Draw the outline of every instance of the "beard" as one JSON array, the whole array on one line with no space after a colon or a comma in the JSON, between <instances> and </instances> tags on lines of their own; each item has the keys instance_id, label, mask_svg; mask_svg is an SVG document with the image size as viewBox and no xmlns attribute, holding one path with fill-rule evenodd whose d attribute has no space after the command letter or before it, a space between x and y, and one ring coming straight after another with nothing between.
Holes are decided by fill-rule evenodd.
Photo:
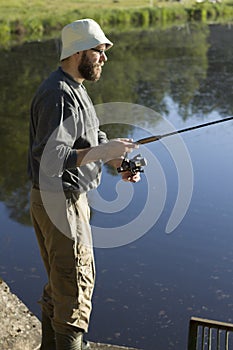
<instances>
[{"instance_id":1,"label":"beard","mask_svg":"<svg viewBox=\"0 0 233 350\"><path fill-rule=\"evenodd\" d=\"M82 56L80 64L78 68L79 73L80 73L85 80L93 81L97 81L100 79L101 73L101 66L99 63L93 64L89 59L87 56L86 52L84 51Z\"/></svg>"}]
</instances>

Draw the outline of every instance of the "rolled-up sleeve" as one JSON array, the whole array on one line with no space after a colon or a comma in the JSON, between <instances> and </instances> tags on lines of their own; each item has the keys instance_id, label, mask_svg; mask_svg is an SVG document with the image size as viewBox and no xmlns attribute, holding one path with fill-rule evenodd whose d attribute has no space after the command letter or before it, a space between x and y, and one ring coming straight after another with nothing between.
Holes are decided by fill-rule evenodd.
<instances>
[{"instance_id":1,"label":"rolled-up sleeve","mask_svg":"<svg viewBox=\"0 0 233 350\"><path fill-rule=\"evenodd\" d=\"M98 130L98 140L99 144L106 143L108 142L108 139L106 133L101 130Z\"/></svg>"}]
</instances>

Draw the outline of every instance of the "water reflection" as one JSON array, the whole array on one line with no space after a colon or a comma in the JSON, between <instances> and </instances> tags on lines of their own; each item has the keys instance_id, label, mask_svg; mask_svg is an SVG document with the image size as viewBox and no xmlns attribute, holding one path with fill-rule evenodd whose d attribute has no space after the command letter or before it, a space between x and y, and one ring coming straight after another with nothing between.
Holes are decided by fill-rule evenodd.
<instances>
[{"instance_id":1,"label":"water reflection","mask_svg":"<svg viewBox=\"0 0 233 350\"><path fill-rule=\"evenodd\" d=\"M191 315L207 317L227 321L232 319L232 270L233 254L231 249L233 224L232 219L232 180L233 176L232 153L232 122L183 136L191 156L194 172L194 190L190 207L183 221L171 236L165 235L164 231L177 194L177 173L172 159L160 143L151 144L147 146L158 159L166 174L167 188L166 204L158 223L140 240L120 248L96 250L97 268L97 280L90 336L94 340L137 346L149 350L185 349L188 321ZM118 101L140 104L154 109L179 128L233 114L232 87L232 29L220 26L202 27L196 25L166 31L152 30L145 32L134 31L118 35L112 33L111 38L116 43L109 55L109 60L104 69L102 80L95 85L87 84L95 104ZM30 185L27 180L26 168L29 106L33 93L42 79L57 66L57 41L30 43L1 52L0 68L0 124L0 186L1 248L0 274L35 313L39 315L39 308L36 303L45 279L45 275L40 259L28 212L28 194ZM93 212L93 224L104 222L109 226L133 216L140 206L136 204L145 196L145 177L135 188L135 203L115 217ZM111 188L113 195L117 179L105 169L103 182L99 190L101 194L111 200ZM130 135L140 136L137 130L123 124L119 130L119 125L107 125L106 129L110 137ZM150 119L147 125L150 130L156 131L158 123Z\"/></svg>"}]
</instances>

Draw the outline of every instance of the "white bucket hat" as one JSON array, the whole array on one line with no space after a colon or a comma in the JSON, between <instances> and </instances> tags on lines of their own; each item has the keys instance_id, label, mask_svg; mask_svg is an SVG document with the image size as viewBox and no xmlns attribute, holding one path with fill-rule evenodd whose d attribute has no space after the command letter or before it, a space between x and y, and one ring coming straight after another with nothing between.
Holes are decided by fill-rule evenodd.
<instances>
[{"instance_id":1,"label":"white bucket hat","mask_svg":"<svg viewBox=\"0 0 233 350\"><path fill-rule=\"evenodd\" d=\"M114 44L107 39L104 33L98 23L91 19L83 19L81 20L77 20L65 26L62 30L61 41L62 39L62 49L61 53L60 60L62 60L80 51L88 50L97 46L101 44L106 44L106 49L108 49Z\"/></svg>"}]
</instances>

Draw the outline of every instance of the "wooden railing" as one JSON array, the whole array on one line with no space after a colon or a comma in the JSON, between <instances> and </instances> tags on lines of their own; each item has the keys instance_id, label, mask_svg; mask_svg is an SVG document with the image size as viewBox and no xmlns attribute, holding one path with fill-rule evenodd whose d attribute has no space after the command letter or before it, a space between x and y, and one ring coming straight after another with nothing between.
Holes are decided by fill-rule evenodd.
<instances>
[{"instance_id":1,"label":"wooden railing","mask_svg":"<svg viewBox=\"0 0 233 350\"><path fill-rule=\"evenodd\" d=\"M194 317L192 317L190 321L189 327L188 346L188 350L233 350L233 324L211 320Z\"/></svg>"}]
</instances>

